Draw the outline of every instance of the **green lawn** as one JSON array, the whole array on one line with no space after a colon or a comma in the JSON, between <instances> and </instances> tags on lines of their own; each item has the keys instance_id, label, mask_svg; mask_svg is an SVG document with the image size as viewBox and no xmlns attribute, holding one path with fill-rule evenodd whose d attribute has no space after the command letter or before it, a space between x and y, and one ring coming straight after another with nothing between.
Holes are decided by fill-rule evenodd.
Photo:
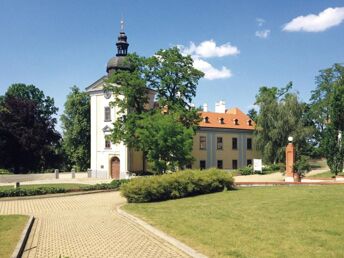
<instances>
[{"instance_id":1,"label":"green lawn","mask_svg":"<svg viewBox=\"0 0 344 258\"><path fill-rule=\"evenodd\" d=\"M343 237L344 233L344 186L297 186L263 187L242 188L236 191L231 191L157 203L139 204L127 204L124 209L142 218L151 224L174 236L185 243L211 257L344 257Z\"/></svg>"},{"instance_id":2,"label":"green lawn","mask_svg":"<svg viewBox=\"0 0 344 258\"><path fill-rule=\"evenodd\" d=\"M328 171L318 174L310 176L307 176L306 174L306 178L315 178L319 179L324 178L330 178L334 177L334 174L329 171ZM341 176L344 176L344 173L340 173L337 175Z\"/></svg>"},{"instance_id":3,"label":"green lawn","mask_svg":"<svg viewBox=\"0 0 344 258\"><path fill-rule=\"evenodd\" d=\"M23 185L19 186L22 188L29 189L35 189L41 187L49 187L64 188L68 190L73 189L79 189L84 186L89 186L85 184L37 184L35 185ZM14 187L14 183L13 186L0 186L0 190L13 189Z\"/></svg>"},{"instance_id":4,"label":"green lawn","mask_svg":"<svg viewBox=\"0 0 344 258\"><path fill-rule=\"evenodd\" d=\"M0 257L11 257L12 254L18 242L26 224L28 220L28 216L18 215L0 215Z\"/></svg>"}]
</instances>

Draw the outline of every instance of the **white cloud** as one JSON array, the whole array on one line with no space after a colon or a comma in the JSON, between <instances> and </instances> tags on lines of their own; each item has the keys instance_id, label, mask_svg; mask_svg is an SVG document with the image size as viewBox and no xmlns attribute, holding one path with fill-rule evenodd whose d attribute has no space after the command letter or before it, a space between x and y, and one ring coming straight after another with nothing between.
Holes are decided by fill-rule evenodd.
<instances>
[{"instance_id":1,"label":"white cloud","mask_svg":"<svg viewBox=\"0 0 344 258\"><path fill-rule=\"evenodd\" d=\"M186 47L183 45L177 45L181 51L183 55L191 55L194 62L194 67L201 71L205 74L204 78L210 80L221 79L228 78L232 76L232 72L227 67L223 66L219 69L215 68L212 64L204 60L205 58L220 57L230 56L237 55L240 53L239 49L235 46L233 46L229 43L224 44L219 46L217 46L215 41L211 39L212 40L207 40L202 42L198 45L191 41L188 47Z\"/></svg>"},{"instance_id":2,"label":"white cloud","mask_svg":"<svg viewBox=\"0 0 344 258\"><path fill-rule=\"evenodd\" d=\"M204 78L209 80L222 79L231 77L232 75L231 71L226 67L224 66L223 65L221 69L218 69L214 67L209 63L206 61L205 61L198 57L194 56L193 57L194 63L194 67L199 70L203 72L204 72L205 76Z\"/></svg>"},{"instance_id":3,"label":"white cloud","mask_svg":"<svg viewBox=\"0 0 344 258\"><path fill-rule=\"evenodd\" d=\"M217 46L215 41L213 40L202 41L198 46L195 43L191 42L190 43L189 47L187 47L181 46L182 51L186 54L192 55L196 55L200 57L206 58L217 57L222 57L227 56L236 55L240 53L239 49L235 46L233 46L229 43L226 43L222 45L218 46Z\"/></svg>"},{"instance_id":4,"label":"white cloud","mask_svg":"<svg viewBox=\"0 0 344 258\"><path fill-rule=\"evenodd\" d=\"M266 21L265 20L261 18L257 18L256 21L257 22L259 27L263 26L263 25Z\"/></svg>"},{"instance_id":5,"label":"white cloud","mask_svg":"<svg viewBox=\"0 0 344 258\"><path fill-rule=\"evenodd\" d=\"M265 29L267 30L256 31L255 34L257 37L264 39L268 37L269 37L271 31L269 29Z\"/></svg>"},{"instance_id":6,"label":"white cloud","mask_svg":"<svg viewBox=\"0 0 344 258\"><path fill-rule=\"evenodd\" d=\"M328 8L318 14L311 14L304 16L299 16L293 19L289 22L283 27L283 31L287 31L292 32L296 31L317 32L325 31L327 29L340 24L344 19L344 7L338 7L336 8Z\"/></svg>"}]
</instances>

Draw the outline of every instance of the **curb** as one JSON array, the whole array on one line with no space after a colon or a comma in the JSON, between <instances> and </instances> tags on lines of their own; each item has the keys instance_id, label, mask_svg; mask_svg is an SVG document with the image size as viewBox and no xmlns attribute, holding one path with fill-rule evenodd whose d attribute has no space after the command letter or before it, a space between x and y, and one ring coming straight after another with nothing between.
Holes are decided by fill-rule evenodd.
<instances>
[{"instance_id":1,"label":"curb","mask_svg":"<svg viewBox=\"0 0 344 258\"><path fill-rule=\"evenodd\" d=\"M132 215L121 209L121 207L125 204L121 204L116 207L117 213L123 217L124 217L134 223L138 224L156 236L164 240L174 246L188 255L195 258L208 258L205 255L195 250L178 240L150 225L146 222Z\"/></svg>"},{"instance_id":2,"label":"curb","mask_svg":"<svg viewBox=\"0 0 344 258\"><path fill-rule=\"evenodd\" d=\"M29 220L26 225L21 235L21 237L15 248L14 252L12 254L11 258L18 258L22 257L23 252L30 233L35 219L33 216L30 216Z\"/></svg>"},{"instance_id":3,"label":"curb","mask_svg":"<svg viewBox=\"0 0 344 258\"><path fill-rule=\"evenodd\" d=\"M65 193L49 194L44 195L26 196L6 197L4 197L0 198L0 204L1 202L2 201L11 201L22 200L41 199L47 198L64 197L80 195L93 194L107 192L111 192L120 191L117 189L108 189L106 190L101 190L89 191L69 192Z\"/></svg>"}]
</instances>

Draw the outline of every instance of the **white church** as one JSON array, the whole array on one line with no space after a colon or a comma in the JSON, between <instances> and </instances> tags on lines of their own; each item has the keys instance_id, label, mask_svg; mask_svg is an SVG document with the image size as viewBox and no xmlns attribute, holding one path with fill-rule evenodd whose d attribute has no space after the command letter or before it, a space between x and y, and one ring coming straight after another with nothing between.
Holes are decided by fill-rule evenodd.
<instances>
[{"instance_id":1,"label":"white church","mask_svg":"<svg viewBox=\"0 0 344 258\"><path fill-rule=\"evenodd\" d=\"M145 162L142 153L128 148L123 143L117 144L113 144L105 137L110 134L113 123L118 117L124 115L118 113L117 107L109 104L114 101L114 96L109 92L103 90L107 77L119 70L129 70L129 66L125 61L129 44L127 41L127 37L123 29L123 22L121 22L121 30L116 44L117 48L117 54L108 61L106 72L108 73L86 88L86 91L90 94L91 110L91 163L92 177L101 178L108 178L119 179L128 178L131 173L142 171L145 166ZM153 108L155 92L149 90L149 105Z\"/></svg>"}]
</instances>

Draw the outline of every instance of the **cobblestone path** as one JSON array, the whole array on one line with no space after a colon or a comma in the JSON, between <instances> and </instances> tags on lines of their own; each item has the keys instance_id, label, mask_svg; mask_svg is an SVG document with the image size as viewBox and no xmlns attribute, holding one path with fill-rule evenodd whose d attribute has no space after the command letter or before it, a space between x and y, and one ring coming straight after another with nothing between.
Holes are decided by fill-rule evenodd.
<instances>
[{"instance_id":1,"label":"cobblestone path","mask_svg":"<svg viewBox=\"0 0 344 258\"><path fill-rule=\"evenodd\" d=\"M22 214L33 215L36 219L31 232L23 257L49 257L60 258L89 257L93 258L102 257L147 257L152 258L157 257L161 258L170 257L188 257L187 255L167 242L155 236L140 226L120 216L116 211L116 206L124 202L124 199L120 196L118 192L101 193L71 196L21 200L0 200L0 214Z\"/></svg>"}]
</instances>

